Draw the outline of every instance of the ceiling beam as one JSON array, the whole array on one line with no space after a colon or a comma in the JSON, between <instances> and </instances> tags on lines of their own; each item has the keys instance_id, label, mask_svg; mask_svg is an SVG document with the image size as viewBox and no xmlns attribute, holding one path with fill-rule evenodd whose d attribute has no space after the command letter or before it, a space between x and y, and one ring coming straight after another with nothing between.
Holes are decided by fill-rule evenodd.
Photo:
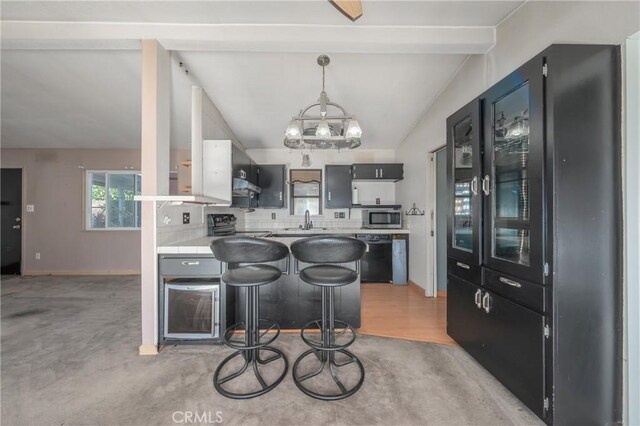
<instances>
[{"instance_id":1,"label":"ceiling beam","mask_svg":"<svg viewBox=\"0 0 640 426\"><path fill-rule=\"evenodd\" d=\"M141 39L158 39L165 49L174 50L277 52L324 52L406 54L479 54L488 52L495 44L495 29L491 27L449 27L403 26L308 25L238 24L166 24L144 23L3 21L1 28L3 48L40 49L85 49L94 46L98 49L115 48L122 46L135 49Z\"/></svg>"},{"instance_id":2,"label":"ceiling beam","mask_svg":"<svg viewBox=\"0 0 640 426\"><path fill-rule=\"evenodd\" d=\"M363 14L362 4L360 0L328 0L334 6L344 15L349 19L354 22L362 16Z\"/></svg>"}]
</instances>

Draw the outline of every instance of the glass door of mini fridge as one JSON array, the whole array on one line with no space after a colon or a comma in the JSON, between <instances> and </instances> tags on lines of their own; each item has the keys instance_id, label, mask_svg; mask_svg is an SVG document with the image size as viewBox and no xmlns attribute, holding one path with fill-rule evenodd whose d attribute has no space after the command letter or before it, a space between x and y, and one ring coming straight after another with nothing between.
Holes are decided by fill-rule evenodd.
<instances>
[{"instance_id":1,"label":"glass door of mini fridge","mask_svg":"<svg viewBox=\"0 0 640 426\"><path fill-rule=\"evenodd\" d=\"M482 180L481 188L485 196L485 243L484 260L487 266L498 271L535 282L543 282L542 269L542 215L543 157L544 151L542 63L535 61L527 64L500 82L487 92L484 98L485 112L485 174Z\"/></svg>"},{"instance_id":2,"label":"glass door of mini fridge","mask_svg":"<svg viewBox=\"0 0 640 426\"><path fill-rule=\"evenodd\" d=\"M479 191L479 185L481 176L480 117L480 103L477 98L447 119L447 178L449 186L450 201L448 219L448 236L447 240L448 256L458 259L467 267L479 266L481 259L481 234L482 200Z\"/></svg>"}]
</instances>

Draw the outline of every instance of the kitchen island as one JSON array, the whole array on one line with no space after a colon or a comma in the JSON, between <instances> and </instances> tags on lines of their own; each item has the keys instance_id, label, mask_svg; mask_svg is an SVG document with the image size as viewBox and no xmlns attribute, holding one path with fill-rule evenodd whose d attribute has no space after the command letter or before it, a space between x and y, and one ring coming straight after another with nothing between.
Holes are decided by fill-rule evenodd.
<instances>
[{"instance_id":1,"label":"kitchen island","mask_svg":"<svg viewBox=\"0 0 640 426\"><path fill-rule=\"evenodd\" d=\"M209 246L213 240L221 237L206 236L192 240L157 247L159 259L159 343L165 344L182 340L178 338L167 339L165 335L165 309L164 296L166 283L177 277L165 274L162 266L172 262L188 268L193 264L194 275L187 271L186 277L205 275L220 282L218 339L227 326L244 319L244 289L227 287L220 278L226 267L215 260ZM273 283L260 287L260 317L276 321L282 329L299 329L307 322L321 318L321 292L319 288L301 281L295 271L295 261L291 253L287 259L271 263L283 271L282 277ZM355 328L359 328L361 323L360 290L360 274L353 283L335 289L335 300L336 318L351 324ZM408 233L407 230L366 230L345 229L275 230L269 238L283 243L289 246L297 239L320 235L344 235L353 236L357 233L395 234ZM256 237L266 236L268 231L246 231L235 234ZM343 265L356 270L356 262ZM299 270L308 266L300 261Z\"/></svg>"}]
</instances>

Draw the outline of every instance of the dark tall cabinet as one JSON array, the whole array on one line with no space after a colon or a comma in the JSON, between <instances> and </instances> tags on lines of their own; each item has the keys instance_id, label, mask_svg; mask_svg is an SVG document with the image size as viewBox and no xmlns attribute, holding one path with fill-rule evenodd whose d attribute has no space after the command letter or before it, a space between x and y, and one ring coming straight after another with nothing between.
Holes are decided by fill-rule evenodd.
<instances>
[{"instance_id":1,"label":"dark tall cabinet","mask_svg":"<svg viewBox=\"0 0 640 426\"><path fill-rule=\"evenodd\" d=\"M325 204L326 208L351 208L352 202L352 190L351 186L352 180L351 169L351 165L325 165Z\"/></svg>"},{"instance_id":2,"label":"dark tall cabinet","mask_svg":"<svg viewBox=\"0 0 640 426\"><path fill-rule=\"evenodd\" d=\"M286 168L284 165L259 165L257 168L257 185L261 188L261 192L257 197L257 202L256 207L263 208L284 208L286 196L285 192Z\"/></svg>"},{"instance_id":3,"label":"dark tall cabinet","mask_svg":"<svg viewBox=\"0 0 640 426\"><path fill-rule=\"evenodd\" d=\"M620 91L620 63L618 46L553 45L499 82L447 120L449 197L447 332L455 340L543 420L550 424L609 424L621 422L622 366L621 290Z\"/></svg>"}]
</instances>

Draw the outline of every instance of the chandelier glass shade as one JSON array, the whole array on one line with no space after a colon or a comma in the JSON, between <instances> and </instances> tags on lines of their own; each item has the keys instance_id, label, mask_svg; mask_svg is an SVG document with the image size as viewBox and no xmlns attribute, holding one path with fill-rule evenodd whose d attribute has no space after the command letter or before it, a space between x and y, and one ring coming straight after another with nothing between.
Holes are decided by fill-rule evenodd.
<instances>
[{"instance_id":1,"label":"chandelier glass shade","mask_svg":"<svg viewBox=\"0 0 640 426\"><path fill-rule=\"evenodd\" d=\"M361 146L362 131L357 120L352 116L340 105L329 100L325 91L325 67L329 64L330 60L328 56L322 55L316 60L322 68L322 91L317 102L310 105L301 110L298 116L292 118L285 132L284 146L293 149L352 149Z\"/></svg>"}]
</instances>

